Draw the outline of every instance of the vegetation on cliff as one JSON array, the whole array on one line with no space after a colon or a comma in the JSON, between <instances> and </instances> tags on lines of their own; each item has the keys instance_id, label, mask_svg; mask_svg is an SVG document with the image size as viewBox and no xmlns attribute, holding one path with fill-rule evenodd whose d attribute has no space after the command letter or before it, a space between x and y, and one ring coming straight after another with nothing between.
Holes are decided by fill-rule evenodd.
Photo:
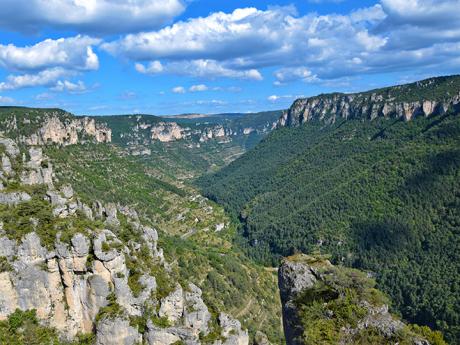
<instances>
[{"instance_id":1,"label":"vegetation on cliff","mask_svg":"<svg viewBox=\"0 0 460 345\"><path fill-rule=\"evenodd\" d=\"M301 340L294 339L291 341L309 345L358 344L399 344L403 345L424 344L428 343L432 345L446 345L440 332L435 332L428 328L404 324L388 312L387 307L390 300L375 288L375 281L360 271L343 267L333 266L322 258L300 255L296 255L285 260L281 268L280 277L280 283L285 294L292 298L293 308L288 312L297 314L297 319L291 321L300 323L300 325L286 323L287 327L299 326L301 331ZM295 315L284 315L292 319Z\"/></svg>"}]
</instances>

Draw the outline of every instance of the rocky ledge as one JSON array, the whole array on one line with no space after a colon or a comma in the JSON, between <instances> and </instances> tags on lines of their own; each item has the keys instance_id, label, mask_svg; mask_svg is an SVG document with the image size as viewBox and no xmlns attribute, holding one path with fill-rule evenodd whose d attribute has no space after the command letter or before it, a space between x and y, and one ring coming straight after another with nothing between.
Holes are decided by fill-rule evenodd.
<instances>
[{"instance_id":1,"label":"rocky ledge","mask_svg":"<svg viewBox=\"0 0 460 345\"><path fill-rule=\"evenodd\" d=\"M438 332L434 332L425 327L407 325L391 314L388 310L388 299L380 292L373 287L375 283L360 271L334 266L327 260L321 257L314 257L300 254L288 258L284 260L279 270L279 283L283 312L283 322L287 345L320 344L338 344L342 345L363 344L411 344L416 345L445 344Z\"/></svg>"}]
</instances>

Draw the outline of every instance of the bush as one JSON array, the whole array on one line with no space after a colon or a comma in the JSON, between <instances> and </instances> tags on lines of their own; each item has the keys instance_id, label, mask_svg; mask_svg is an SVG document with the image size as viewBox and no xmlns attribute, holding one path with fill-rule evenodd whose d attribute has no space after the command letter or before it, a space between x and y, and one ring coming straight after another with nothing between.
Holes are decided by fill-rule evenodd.
<instances>
[{"instance_id":1,"label":"bush","mask_svg":"<svg viewBox=\"0 0 460 345\"><path fill-rule=\"evenodd\" d=\"M0 344L29 345L41 345L45 344L54 345L60 345L57 333L54 329L46 327L40 325L36 316L36 311L34 310L22 311L18 309L9 316L7 320L3 321L0 321Z\"/></svg>"},{"instance_id":2,"label":"bush","mask_svg":"<svg viewBox=\"0 0 460 345\"><path fill-rule=\"evenodd\" d=\"M5 272L9 272L13 270L13 268L9 262L8 261L6 257L0 257L0 273Z\"/></svg>"}]
</instances>

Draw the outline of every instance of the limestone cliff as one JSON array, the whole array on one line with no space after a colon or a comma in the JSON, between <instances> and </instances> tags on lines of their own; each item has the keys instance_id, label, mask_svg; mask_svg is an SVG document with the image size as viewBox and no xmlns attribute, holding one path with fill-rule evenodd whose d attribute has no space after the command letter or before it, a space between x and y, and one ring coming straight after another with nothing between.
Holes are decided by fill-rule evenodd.
<instances>
[{"instance_id":1,"label":"limestone cliff","mask_svg":"<svg viewBox=\"0 0 460 345\"><path fill-rule=\"evenodd\" d=\"M63 120L56 116L50 116L45 119L42 126L37 131L29 136L24 136L21 141L25 142L28 145L44 145L50 143L64 145L72 145L91 140L101 143L111 142L111 131L107 126L97 123L94 119L86 117L82 118L75 118L67 121Z\"/></svg>"},{"instance_id":2,"label":"limestone cliff","mask_svg":"<svg viewBox=\"0 0 460 345\"><path fill-rule=\"evenodd\" d=\"M433 78L415 83L360 93L348 94L334 93L299 99L295 101L288 111L284 112L278 122L278 126L297 126L310 121L316 120L328 124L334 123L340 119L365 119L372 120L379 117L388 118L399 118L408 121L417 116L443 115L451 110L460 111L460 77Z\"/></svg>"},{"instance_id":3,"label":"limestone cliff","mask_svg":"<svg viewBox=\"0 0 460 345\"><path fill-rule=\"evenodd\" d=\"M151 126L151 139L154 141L166 142L171 142L183 139L188 139L196 137L200 139L197 140L202 143L214 139L230 138L232 133L228 131L226 132L225 128L221 125L207 125L206 127L193 129L189 127L183 127L175 122L158 122L160 123ZM142 126L145 128L146 125Z\"/></svg>"},{"instance_id":4,"label":"limestone cliff","mask_svg":"<svg viewBox=\"0 0 460 345\"><path fill-rule=\"evenodd\" d=\"M426 327L408 326L388 312L388 301L384 295L374 288L375 283L363 273L356 270L336 267L326 260L320 257L313 257L299 254L288 258L284 260L279 270L279 283L283 312L283 322L287 345L320 344L338 344L342 345L353 344L412 344L416 345L445 344L438 332L433 332Z\"/></svg>"},{"instance_id":5,"label":"limestone cliff","mask_svg":"<svg viewBox=\"0 0 460 345\"><path fill-rule=\"evenodd\" d=\"M151 136L152 140L158 140L161 142L170 142L182 139L185 135L185 129L181 127L175 122L161 122L151 128Z\"/></svg>"},{"instance_id":6,"label":"limestone cliff","mask_svg":"<svg viewBox=\"0 0 460 345\"><path fill-rule=\"evenodd\" d=\"M153 345L186 344L245 345L249 343L248 331L242 329L239 321L224 313L212 314L203 300L201 288L191 282L179 284L161 250L158 246L158 232L143 222L134 209L115 204L103 204L96 200L90 203L82 201L75 193L70 185L61 185L55 179L52 166L38 146L29 147L27 152L21 152L12 139L0 138L2 161L0 169L0 321L6 320L17 310L35 310L38 318L42 324L56 330L63 340L73 340L80 334L94 333L96 345L126 345L142 343Z\"/></svg>"},{"instance_id":7,"label":"limestone cliff","mask_svg":"<svg viewBox=\"0 0 460 345\"><path fill-rule=\"evenodd\" d=\"M0 122L1 134L18 142L28 145L44 145L49 144L70 145L87 142L107 143L112 141L112 131L105 123L90 117L77 117L59 109L38 109L15 107L9 108L0 108Z\"/></svg>"}]
</instances>

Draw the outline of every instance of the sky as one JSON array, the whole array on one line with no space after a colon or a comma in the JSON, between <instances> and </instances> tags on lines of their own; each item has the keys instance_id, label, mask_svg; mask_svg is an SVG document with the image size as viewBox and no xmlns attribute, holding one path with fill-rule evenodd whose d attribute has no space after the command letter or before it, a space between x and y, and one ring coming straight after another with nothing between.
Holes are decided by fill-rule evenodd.
<instances>
[{"instance_id":1,"label":"sky","mask_svg":"<svg viewBox=\"0 0 460 345\"><path fill-rule=\"evenodd\" d=\"M79 115L144 114L168 115L190 113L250 112L287 108L295 99L330 92L355 92L442 75L460 74L460 0L257 0L253 1L239 0L0 0L0 106L58 107Z\"/></svg>"}]
</instances>

